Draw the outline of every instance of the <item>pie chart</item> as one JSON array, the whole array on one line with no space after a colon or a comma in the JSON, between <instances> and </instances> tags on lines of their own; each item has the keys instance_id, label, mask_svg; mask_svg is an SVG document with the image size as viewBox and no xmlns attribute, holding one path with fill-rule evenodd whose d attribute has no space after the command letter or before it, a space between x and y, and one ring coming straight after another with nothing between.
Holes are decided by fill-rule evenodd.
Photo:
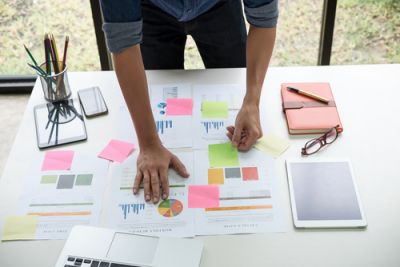
<instances>
[{"instance_id":1,"label":"pie chart","mask_svg":"<svg viewBox=\"0 0 400 267\"><path fill-rule=\"evenodd\" d=\"M176 199L168 199L161 202L158 207L158 211L162 216L167 217L174 217L178 215L182 212L183 208L183 203Z\"/></svg>"}]
</instances>

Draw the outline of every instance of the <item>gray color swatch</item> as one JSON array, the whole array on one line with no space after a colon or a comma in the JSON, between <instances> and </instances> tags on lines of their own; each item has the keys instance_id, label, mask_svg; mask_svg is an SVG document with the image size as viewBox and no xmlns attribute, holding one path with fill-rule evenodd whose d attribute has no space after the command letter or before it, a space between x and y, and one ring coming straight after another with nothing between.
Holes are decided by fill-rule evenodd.
<instances>
[{"instance_id":1,"label":"gray color swatch","mask_svg":"<svg viewBox=\"0 0 400 267\"><path fill-rule=\"evenodd\" d=\"M60 175L59 178L57 185L57 189L69 189L73 188L74 183L75 175Z\"/></svg>"}]
</instances>

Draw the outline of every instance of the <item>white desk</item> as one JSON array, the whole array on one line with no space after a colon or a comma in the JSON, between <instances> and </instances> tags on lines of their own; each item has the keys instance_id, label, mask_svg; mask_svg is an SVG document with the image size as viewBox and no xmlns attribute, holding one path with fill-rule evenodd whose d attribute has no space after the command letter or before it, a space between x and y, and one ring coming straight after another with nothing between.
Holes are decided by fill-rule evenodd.
<instances>
[{"instance_id":1,"label":"white desk","mask_svg":"<svg viewBox=\"0 0 400 267\"><path fill-rule=\"evenodd\" d=\"M400 65L368 65L366 66L354 66L270 68L264 86L261 105L261 113L263 128L291 139L291 148L276 161L278 185L287 233L198 237L206 243L201 266L400 266L400 118ZM327 81L331 83L344 127L344 132L339 140L326 149L318 153L315 157L349 157L352 161L368 223L367 230L295 230L292 226L288 189L284 162L286 158L300 158L300 150L309 136L289 137L281 108L280 91L280 83L289 82L310 81ZM37 148L32 109L34 105L44 102L42 95L40 84L36 83L0 182L0 222L4 221L5 216L14 212L22 186L23 174L30 162L41 153ZM121 97L114 72L69 73L71 86L74 91L94 85L100 86L110 110L109 115L87 121L88 141L67 146L76 151L92 151L96 154L115 132L111 125L115 122ZM0 267L17 266L21 267L34 266L48 267L53 266L65 241L28 241L0 243ZM245 84L245 69L226 69L224 70L174 71L148 71L148 83L234 83Z\"/></svg>"}]
</instances>

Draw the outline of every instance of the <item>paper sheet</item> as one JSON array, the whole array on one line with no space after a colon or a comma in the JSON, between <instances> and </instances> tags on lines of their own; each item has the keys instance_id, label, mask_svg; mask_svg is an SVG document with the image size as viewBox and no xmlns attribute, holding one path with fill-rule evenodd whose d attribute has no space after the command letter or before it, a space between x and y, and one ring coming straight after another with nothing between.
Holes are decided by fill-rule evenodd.
<instances>
[{"instance_id":1,"label":"paper sheet","mask_svg":"<svg viewBox=\"0 0 400 267\"><path fill-rule=\"evenodd\" d=\"M177 100L170 100L173 99L192 99L192 90L191 85L183 84L179 84L175 85L150 85L150 98L152 110L156 125L157 132L164 146L168 148L184 148L193 146L192 121L192 115L187 115L171 116L168 112L167 100L172 101L175 105Z\"/></svg>"},{"instance_id":2,"label":"paper sheet","mask_svg":"<svg viewBox=\"0 0 400 267\"><path fill-rule=\"evenodd\" d=\"M120 163L124 161L132 152L134 149L134 145L130 143L124 141L116 140L110 140L110 141L106 147L102 150L98 156L105 159L118 162Z\"/></svg>"},{"instance_id":3,"label":"paper sheet","mask_svg":"<svg viewBox=\"0 0 400 267\"><path fill-rule=\"evenodd\" d=\"M31 239L63 239L67 238L70 230L76 225L98 225L99 221L99 217L102 205L102 198L107 177L109 162L98 158L93 155L87 155L80 153L76 153L75 156L74 166L68 171L53 171L42 172L39 168L40 164L34 162L25 175L25 186L22 194L19 200L16 215L26 216L29 215L37 215L37 220L35 236Z\"/></svg>"},{"instance_id":4,"label":"paper sheet","mask_svg":"<svg viewBox=\"0 0 400 267\"><path fill-rule=\"evenodd\" d=\"M207 160L207 151L195 151L195 158L196 166L195 171L196 185L201 185L212 184L215 179L210 179L209 174L214 175L219 175L218 184L214 185L219 187L219 207L200 209L195 209L195 213L196 235L211 235L243 233L281 232L286 230L283 224L282 216L278 200L278 193L276 189L276 178L273 158L253 149L246 153L239 153L239 165L235 167L225 167L211 168ZM215 171L210 172L210 169Z\"/></svg>"},{"instance_id":5,"label":"paper sheet","mask_svg":"<svg viewBox=\"0 0 400 267\"><path fill-rule=\"evenodd\" d=\"M12 216L6 217L3 232L3 236L2 241L20 240L27 240L34 239L35 237L37 222L37 216L27 215L29 216Z\"/></svg>"},{"instance_id":6,"label":"paper sheet","mask_svg":"<svg viewBox=\"0 0 400 267\"><path fill-rule=\"evenodd\" d=\"M192 131L194 139L193 143L194 149L207 149L209 144L222 143L230 141L226 135L227 132L226 127L236 124L235 123L236 116L241 106L243 96L241 88L237 85L222 84L224 85L197 85L193 86L193 124L194 131ZM202 110L203 103L216 103L226 103L227 105L222 109L227 110L228 114L218 118L214 117L210 118L204 118Z\"/></svg>"},{"instance_id":7,"label":"paper sheet","mask_svg":"<svg viewBox=\"0 0 400 267\"><path fill-rule=\"evenodd\" d=\"M257 141L257 142L254 146L255 148L268 154L271 155L276 158L278 157L287 150L291 143L287 140L273 134L269 133Z\"/></svg>"},{"instance_id":8,"label":"paper sheet","mask_svg":"<svg viewBox=\"0 0 400 267\"><path fill-rule=\"evenodd\" d=\"M72 162L74 154L74 151L66 150L68 151L47 151L45 154L42 166L42 171L57 170L69 170L71 167Z\"/></svg>"},{"instance_id":9,"label":"paper sheet","mask_svg":"<svg viewBox=\"0 0 400 267\"><path fill-rule=\"evenodd\" d=\"M162 236L169 236L190 237L194 236L193 209L188 209L188 205L187 186L191 184L194 180L193 161L193 152L178 152L174 154L183 162L191 176L187 179L180 177L174 170L170 169L169 174L170 194L169 198L156 204L145 202L143 188L140 191L138 195L133 195L132 188L136 172L136 164L137 152L123 164L114 166L112 170L112 174L111 197L108 208L109 213L108 226L123 231L139 234Z\"/></svg>"}]
</instances>

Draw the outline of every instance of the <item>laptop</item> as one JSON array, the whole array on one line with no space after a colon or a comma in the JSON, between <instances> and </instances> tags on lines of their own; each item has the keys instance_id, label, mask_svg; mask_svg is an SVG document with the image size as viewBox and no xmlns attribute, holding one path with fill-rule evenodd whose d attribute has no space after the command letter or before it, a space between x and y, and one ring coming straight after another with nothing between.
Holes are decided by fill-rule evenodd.
<instances>
[{"instance_id":1,"label":"laptop","mask_svg":"<svg viewBox=\"0 0 400 267\"><path fill-rule=\"evenodd\" d=\"M110 229L101 228L86 226L76 226L72 229L68 238L55 266L58 267L69 267L73 266L88 267L174 267L199 267L203 248L203 244L200 240L168 237L152 237L120 232Z\"/></svg>"}]
</instances>

